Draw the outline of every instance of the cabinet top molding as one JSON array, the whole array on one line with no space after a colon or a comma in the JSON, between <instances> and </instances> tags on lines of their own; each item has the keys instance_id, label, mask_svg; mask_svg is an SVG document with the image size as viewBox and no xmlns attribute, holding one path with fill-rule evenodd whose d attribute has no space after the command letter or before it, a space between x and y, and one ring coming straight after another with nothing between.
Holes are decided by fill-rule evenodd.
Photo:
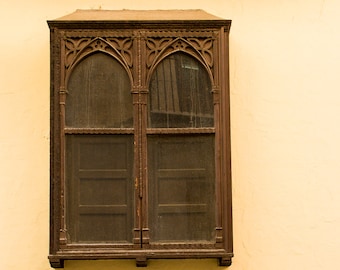
<instances>
[{"instance_id":1,"label":"cabinet top molding","mask_svg":"<svg viewBox=\"0 0 340 270\"><path fill-rule=\"evenodd\" d=\"M93 9L89 10L77 10L72 13L57 19L48 21L48 25L51 27L63 27L68 26L67 28L77 25L77 27L83 24L84 26L89 24L90 22L100 24L117 25L125 24L133 28L140 28L141 25L145 26L148 25L158 27L164 24L176 25L191 25L211 27L225 27L225 31L229 31L231 20L227 20L208 13L200 9L184 10L110 10Z\"/></svg>"}]
</instances>

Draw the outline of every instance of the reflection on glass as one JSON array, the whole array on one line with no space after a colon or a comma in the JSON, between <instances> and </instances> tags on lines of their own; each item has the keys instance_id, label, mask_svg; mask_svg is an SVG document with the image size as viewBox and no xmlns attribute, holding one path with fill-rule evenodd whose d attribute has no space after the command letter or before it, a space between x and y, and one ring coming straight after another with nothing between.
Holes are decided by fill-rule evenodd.
<instances>
[{"instance_id":1,"label":"reflection on glass","mask_svg":"<svg viewBox=\"0 0 340 270\"><path fill-rule=\"evenodd\" d=\"M151 79L149 101L149 127L158 128L171 128L190 127L194 128L205 127L211 127L214 125L213 116L213 98L211 92L211 85L209 77L206 70L200 62L194 58L184 53L175 53L164 59L157 67Z\"/></svg>"}]
</instances>

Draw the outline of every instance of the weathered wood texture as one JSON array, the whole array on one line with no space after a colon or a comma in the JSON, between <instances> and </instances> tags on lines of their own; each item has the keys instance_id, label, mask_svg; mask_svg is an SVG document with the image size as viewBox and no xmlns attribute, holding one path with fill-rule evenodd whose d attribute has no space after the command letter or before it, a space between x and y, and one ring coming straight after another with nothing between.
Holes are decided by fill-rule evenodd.
<instances>
[{"instance_id":1,"label":"weathered wood texture","mask_svg":"<svg viewBox=\"0 0 340 270\"><path fill-rule=\"evenodd\" d=\"M221 265L230 265L233 254L232 239L230 140L229 107L228 34L231 22L216 17L199 10L184 11L79 11L48 23L51 31L51 178L50 264L56 268L63 267L64 260L93 259L135 258L137 266L147 266L147 258L218 258Z\"/></svg>"}]
</instances>

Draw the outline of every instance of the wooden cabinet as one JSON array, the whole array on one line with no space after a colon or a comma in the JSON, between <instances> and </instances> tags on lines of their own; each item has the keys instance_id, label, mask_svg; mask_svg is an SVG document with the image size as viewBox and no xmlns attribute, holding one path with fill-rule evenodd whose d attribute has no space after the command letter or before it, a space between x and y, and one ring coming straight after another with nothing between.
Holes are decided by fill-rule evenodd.
<instances>
[{"instance_id":1,"label":"wooden cabinet","mask_svg":"<svg viewBox=\"0 0 340 270\"><path fill-rule=\"evenodd\" d=\"M131 11L80 10L54 21L48 21L51 37L51 187L50 262L53 267L63 267L64 260L81 259L100 259L135 258L138 266L146 266L148 258L218 258L221 265L230 265L233 254L232 243L231 186L229 103L228 37L231 22L206 13L200 10L174 11Z\"/></svg>"}]
</instances>

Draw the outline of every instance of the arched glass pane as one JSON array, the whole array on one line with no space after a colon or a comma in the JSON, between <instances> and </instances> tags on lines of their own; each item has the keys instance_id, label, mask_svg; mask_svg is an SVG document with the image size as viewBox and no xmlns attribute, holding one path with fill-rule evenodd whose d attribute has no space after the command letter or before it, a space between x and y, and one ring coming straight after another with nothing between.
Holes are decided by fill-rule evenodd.
<instances>
[{"instance_id":1,"label":"arched glass pane","mask_svg":"<svg viewBox=\"0 0 340 270\"><path fill-rule=\"evenodd\" d=\"M71 127L96 128L105 128L112 127L117 128L132 127L133 121L133 112L132 97L130 91L130 81L126 71L118 61L107 55L102 53L98 53L88 57L76 66L70 77L68 85L68 93L66 103L66 126Z\"/></svg>"},{"instance_id":2,"label":"arched glass pane","mask_svg":"<svg viewBox=\"0 0 340 270\"><path fill-rule=\"evenodd\" d=\"M213 117L214 113L213 106L213 99L211 91L211 84L209 76L206 70L200 62L194 58L184 53L175 53L164 59L157 67L151 79L150 85L149 106L149 127L158 128L189 128L212 127L214 123Z\"/></svg>"}]
</instances>

